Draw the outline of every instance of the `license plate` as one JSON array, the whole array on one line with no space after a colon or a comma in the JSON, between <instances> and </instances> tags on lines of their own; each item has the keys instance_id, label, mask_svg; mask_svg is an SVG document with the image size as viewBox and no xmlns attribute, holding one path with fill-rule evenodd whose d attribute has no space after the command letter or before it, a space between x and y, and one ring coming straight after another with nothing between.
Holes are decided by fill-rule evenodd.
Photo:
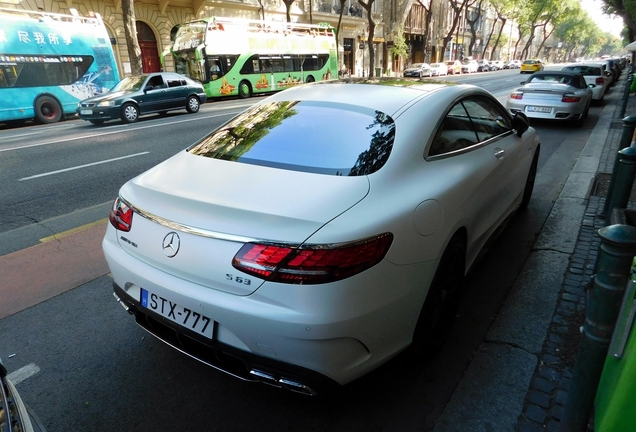
<instances>
[{"instance_id":1,"label":"license plate","mask_svg":"<svg viewBox=\"0 0 636 432\"><path fill-rule=\"evenodd\" d=\"M213 323L211 319L197 312L184 307L170 300L156 294L151 293L144 289L141 289L141 305L180 325L206 337L212 340Z\"/></svg>"},{"instance_id":2,"label":"license plate","mask_svg":"<svg viewBox=\"0 0 636 432\"><path fill-rule=\"evenodd\" d=\"M528 106L527 109L528 112L532 112L549 113L552 111L552 108L548 107L534 106Z\"/></svg>"},{"instance_id":3,"label":"license plate","mask_svg":"<svg viewBox=\"0 0 636 432\"><path fill-rule=\"evenodd\" d=\"M80 109L80 114L85 115L92 115L94 111L86 109L82 109L81 111Z\"/></svg>"}]
</instances>

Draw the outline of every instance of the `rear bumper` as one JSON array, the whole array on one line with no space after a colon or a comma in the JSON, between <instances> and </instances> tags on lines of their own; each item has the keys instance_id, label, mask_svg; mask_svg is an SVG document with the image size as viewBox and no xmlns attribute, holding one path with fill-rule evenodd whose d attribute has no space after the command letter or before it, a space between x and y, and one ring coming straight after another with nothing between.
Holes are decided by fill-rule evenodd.
<instances>
[{"instance_id":1,"label":"rear bumper","mask_svg":"<svg viewBox=\"0 0 636 432\"><path fill-rule=\"evenodd\" d=\"M130 314L134 315L137 324L148 332L173 348L218 370L222 371L242 380L254 382L259 382L308 395L314 395L330 391L341 386L334 381L316 372L297 366L256 355L213 340L209 340L194 333L182 328L152 311L142 307L138 301L130 296L117 284L113 283L115 298Z\"/></svg>"},{"instance_id":2,"label":"rear bumper","mask_svg":"<svg viewBox=\"0 0 636 432\"><path fill-rule=\"evenodd\" d=\"M312 389L346 384L380 366L409 345L429 285L438 261L398 266L386 261L353 277L336 282L312 286L294 285L266 282L254 292L240 295L186 280L135 258L118 244L118 232L109 224L102 246L114 280L117 299L136 317L138 324L171 346L207 364L245 380L262 380L254 376L259 371L270 373L281 386L280 379L294 379ZM158 315L149 308L141 306L142 289L210 318L213 328L211 336L203 336ZM225 362L215 362L222 356Z\"/></svg>"}]
</instances>

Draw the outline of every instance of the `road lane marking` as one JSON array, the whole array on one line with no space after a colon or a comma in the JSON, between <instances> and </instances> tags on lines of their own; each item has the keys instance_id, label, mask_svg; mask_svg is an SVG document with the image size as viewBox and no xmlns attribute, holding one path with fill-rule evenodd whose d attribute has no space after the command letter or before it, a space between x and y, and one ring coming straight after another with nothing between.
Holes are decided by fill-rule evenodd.
<instances>
[{"instance_id":1,"label":"road lane marking","mask_svg":"<svg viewBox=\"0 0 636 432\"><path fill-rule=\"evenodd\" d=\"M149 152L143 152L134 154L106 160L91 163L82 165L49 172L35 175L19 179L19 181L29 180L46 176L62 173L70 171L84 168L101 164L108 163L138 156L149 154Z\"/></svg>"},{"instance_id":2,"label":"road lane marking","mask_svg":"<svg viewBox=\"0 0 636 432\"><path fill-rule=\"evenodd\" d=\"M219 117L233 116L243 111L238 111L234 112L229 112L224 114L220 114L205 116L200 116L188 119L182 119L170 122L163 122L159 124L155 124L144 126L134 126L133 130L130 125L113 126L113 127L126 128L126 130L118 130L98 133L71 138L65 138L53 141L44 142L5 148L0 149L0 153L9 151L18 150L41 146L56 144L73 141L82 140L115 134L133 131L172 125L179 123L194 121L205 120L210 118Z\"/></svg>"},{"instance_id":3,"label":"road lane marking","mask_svg":"<svg viewBox=\"0 0 636 432\"><path fill-rule=\"evenodd\" d=\"M7 375L9 379L14 385L16 385L25 380L38 373L40 369L35 363L31 363Z\"/></svg>"},{"instance_id":4,"label":"road lane marking","mask_svg":"<svg viewBox=\"0 0 636 432\"><path fill-rule=\"evenodd\" d=\"M51 241L60 239L81 231L88 229L94 226L106 223L108 221L108 217L100 220L87 224L71 229L58 233L54 234L50 236L39 239L40 242L43 243Z\"/></svg>"}]
</instances>

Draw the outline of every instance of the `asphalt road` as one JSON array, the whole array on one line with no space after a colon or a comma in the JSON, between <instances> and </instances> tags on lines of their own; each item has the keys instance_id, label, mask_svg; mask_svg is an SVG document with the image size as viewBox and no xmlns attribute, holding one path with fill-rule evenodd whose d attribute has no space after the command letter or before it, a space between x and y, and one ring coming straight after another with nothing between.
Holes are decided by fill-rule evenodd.
<instances>
[{"instance_id":1,"label":"asphalt road","mask_svg":"<svg viewBox=\"0 0 636 432\"><path fill-rule=\"evenodd\" d=\"M0 357L19 380L18 389L27 403L33 407L50 431L240 431L244 430L361 431L430 430L441 413L519 273L548 214L596 121L601 107L593 107L583 128L541 123L534 124L543 140L534 197L527 211L516 216L497 241L469 274L456 325L443 351L428 364L413 364L402 356L324 399L301 397L261 385L244 383L207 367L166 346L137 327L133 319L112 298L111 280L96 254L110 203L123 182L186 147L246 105L242 100L206 104L198 114L176 113L163 118L151 115L133 126L114 123L98 128L78 120L52 125L0 130L0 282L0 291L28 293L34 299L41 285L58 292L44 299L33 300L32 306L0 318ZM523 79L516 70L448 78L478 84L501 97Z\"/></svg>"}]
</instances>

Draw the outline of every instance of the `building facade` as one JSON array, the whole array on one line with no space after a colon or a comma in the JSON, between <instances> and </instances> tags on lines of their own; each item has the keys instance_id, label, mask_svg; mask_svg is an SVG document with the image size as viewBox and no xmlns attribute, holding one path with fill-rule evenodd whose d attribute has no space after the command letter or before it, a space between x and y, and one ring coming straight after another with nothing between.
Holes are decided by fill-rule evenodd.
<instances>
[{"instance_id":1,"label":"building facade","mask_svg":"<svg viewBox=\"0 0 636 432\"><path fill-rule=\"evenodd\" d=\"M346 74L361 76L372 66L376 75L399 72L407 63L440 61L470 56L474 58L489 58L500 53L485 53L481 51L487 32L493 24L493 19L487 8L479 14L474 8L464 9L464 4L456 0L373 0L371 7L375 28L373 40L368 40L369 23L366 10L355 0L296 0L290 8L291 21L301 23L327 23L336 28L340 19L340 32L338 36L340 70ZM165 64L161 65L161 54L167 52L180 24L199 18L215 16L286 22L286 7L282 0L136 0L134 4L138 39L141 48L144 72L151 72L160 70L175 71L171 56L165 56ZM121 77L131 74L131 70L125 35L121 0L0 0L0 7L67 14L74 8L83 16L95 12L102 16L111 38ZM391 47L401 26L408 46L408 57L400 60L391 54ZM369 64L369 43L373 44L375 60L373 65ZM451 31L458 5L462 6L453 33ZM515 32L505 29L510 36Z\"/></svg>"}]
</instances>

